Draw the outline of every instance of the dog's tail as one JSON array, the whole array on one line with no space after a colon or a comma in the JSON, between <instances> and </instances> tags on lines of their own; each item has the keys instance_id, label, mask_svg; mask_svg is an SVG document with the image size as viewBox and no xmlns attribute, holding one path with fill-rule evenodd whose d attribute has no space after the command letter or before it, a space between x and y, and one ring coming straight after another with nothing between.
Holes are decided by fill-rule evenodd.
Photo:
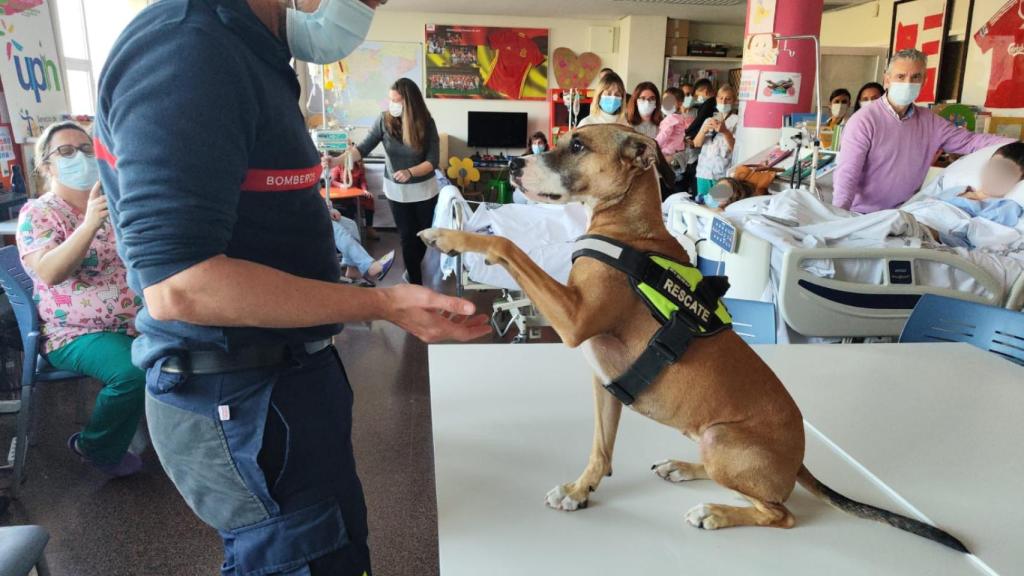
<instances>
[{"instance_id":1,"label":"dog's tail","mask_svg":"<svg viewBox=\"0 0 1024 576\"><path fill-rule=\"evenodd\" d=\"M805 466L801 466L797 476L798 482L806 489L816 496L842 511L860 518L886 523L896 528L907 531L939 543L963 553L970 553L963 543L948 533L936 527L890 511L852 500L828 487L815 478Z\"/></svg>"}]
</instances>

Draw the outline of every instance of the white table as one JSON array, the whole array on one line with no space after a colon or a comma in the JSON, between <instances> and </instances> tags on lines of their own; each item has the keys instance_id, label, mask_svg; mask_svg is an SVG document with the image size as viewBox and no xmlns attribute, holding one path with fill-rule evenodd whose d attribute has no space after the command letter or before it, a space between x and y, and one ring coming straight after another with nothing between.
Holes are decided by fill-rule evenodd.
<instances>
[{"instance_id":1,"label":"white table","mask_svg":"<svg viewBox=\"0 0 1024 576\"><path fill-rule=\"evenodd\" d=\"M909 515L921 514L950 530L977 552L981 560L956 553L913 535L838 512L798 487L788 503L798 522L793 530L746 528L704 532L685 525L682 514L697 502L741 503L734 494L706 480L674 486L653 476L649 465L666 457L697 460L696 445L676 432L626 410L615 452L614 472L592 496L589 509L567 514L545 508L542 497L554 485L575 479L587 461L593 422L589 369L579 353L558 345L448 345L429 348L442 576L502 575L707 574L806 575L925 574L931 575L1016 574L1024 564L1024 550L1013 545L1024 537L1024 502L1017 486L1024 477L1024 369L962 344L766 346L757 350L784 380L808 419L807 466L824 482L848 496Z\"/></svg>"}]
</instances>

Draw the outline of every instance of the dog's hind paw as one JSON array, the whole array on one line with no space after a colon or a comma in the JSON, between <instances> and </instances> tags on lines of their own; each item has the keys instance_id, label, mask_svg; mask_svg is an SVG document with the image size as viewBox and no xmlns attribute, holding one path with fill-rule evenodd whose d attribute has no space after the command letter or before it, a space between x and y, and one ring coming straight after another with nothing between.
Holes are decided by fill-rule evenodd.
<instances>
[{"instance_id":1,"label":"dog's hind paw","mask_svg":"<svg viewBox=\"0 0 1024 576\"><path fill-rule=\"evenodd\" d=\"M703 529L712 530L724 527L723 519L714 513L712 506L705 504L699 504L688 511L685 516L686 522L695 527Z\"/></svg>"},{"instance_id":2,"label":"dog's hind paw","mask_svg":"<svg viewBox=\"0 0 1024 576\"><path fill-rule=\"evenodd\" d=\"M545 499L545 504L552 509L566 511L574 511L587 507L588 500L585 494L581 498L575 497L569 489L572 485L559 485L548 492Z\"/></svg>"},{"instance_id":3,"label":"dog's hind paw","mask_svg":"<svg viewBox=\"0 0 1024 576\"><path fill-rule=\"evenodd\" d=\"M674 483L680 483L688 481L707 478L706 472L704 472L703 465L666 459L653 464L651 468L657 476L667 481Z\"/></svg>"}]
</instances>

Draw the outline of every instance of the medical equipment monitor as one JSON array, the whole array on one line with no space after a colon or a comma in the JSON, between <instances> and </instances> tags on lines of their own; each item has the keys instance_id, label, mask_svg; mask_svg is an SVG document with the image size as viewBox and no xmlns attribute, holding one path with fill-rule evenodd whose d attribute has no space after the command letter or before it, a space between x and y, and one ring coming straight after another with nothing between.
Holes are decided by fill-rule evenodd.
<instances>
[{"instance_id":1,"label":"medical equipment monitor","mask_svg":"<svg viewBox=\"0 0 1024 576\"><path fill-rule=\"evenodd\" d=\"M728 253L734 253L736 250L736 244L737 230L732 224L721 218L716 217L713 219L709 239L712 243Z\"/></svg>"},{"instance_id":2,"label":"medical equipment monitor","mask_svg":"<svg viewBox=\"0 0 1024 576\"><path fill-rule=\"evenodd\" d=\"M468 116L468 146L475 148L525 148L527 144L527 113L491 112L477 112L469 111Z\"/></svg>"}]
</instances>

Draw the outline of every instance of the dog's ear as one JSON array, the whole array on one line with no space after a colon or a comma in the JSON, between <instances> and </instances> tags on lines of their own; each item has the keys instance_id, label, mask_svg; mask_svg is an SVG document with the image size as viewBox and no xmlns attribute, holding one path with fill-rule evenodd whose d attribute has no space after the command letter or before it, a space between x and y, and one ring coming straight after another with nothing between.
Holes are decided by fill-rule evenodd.
<instances>
[{"instance_id":1,"label":"dog's ear","mask_svg":"<svg viewBox=\"0 0 1024 576\"><path fill-rule=\"evenodd\" d=\"M643 172L645 172L651 168L656 166L661 155L656 142L654 140L638 134L632 133L627 136L623 141L621 150L622 156L624 161Z\"/></svg>"}]
</instances>

